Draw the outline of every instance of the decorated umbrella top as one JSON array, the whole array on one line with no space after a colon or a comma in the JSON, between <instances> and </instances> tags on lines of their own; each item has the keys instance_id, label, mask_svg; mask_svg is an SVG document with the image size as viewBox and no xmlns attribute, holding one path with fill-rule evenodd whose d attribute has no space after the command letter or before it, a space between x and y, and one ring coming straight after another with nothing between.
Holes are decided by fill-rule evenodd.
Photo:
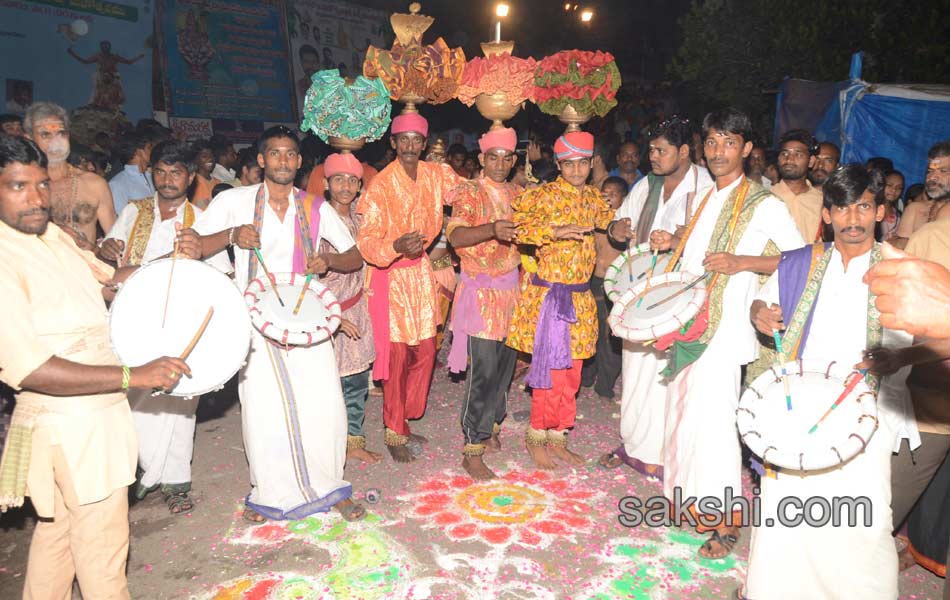
<instances>
[{"instance_id":1,"label":"decorated umbrella top","mask_svg":"<svg viewBox=\"0 0 950 600\"><path fill-rule=\"evenodd\" d=\"M378 77L384 82L393 100L398 100L413 97L423 98L431 104L441 104L455 98L465 66L465 57L462 48L450 49L442 38L438 38L433 44L423 46L415 44L404 46L397 40L391 50L382 50L372 46L368 47L362 73L367 77Z\"/></svg>"},{"instance_id":2,"label":"decorated umbrella top","mask_svg":"<svg viewBox=\"0 0 950 600\"><path fill-rule=\"evenodd\" d=\"M615 98L621 83L621 77L614 58L610 53L573 50L565 50L544 58L538 64L535 76L535 100L541 110L547 114L560 115L568 106L578 113L602 116L611 110L617 103Z\"/></svg>"},{"instance_id":3,"label":"decorated umbrella top","mask_svg":"<svg viewBox=\"0 0 950 600\"><path fill-rule=\"evenodd\" d=\"M330 137L363 138L370 142L381 138L387 130L391 115L391 107L388 90L381 79L370 79L360 76L348 84L336 69L318 71L311 78L312 84L306 94L304 105L304 116L301 126L301 131L311 131L326 142Z\"/></svg>"},{"instance_id":4,"label":"decorated umbrella top","mask_svg":"<svg viewBox=\"0 0 950 600\"><path fill-rule=\"evenodd\" d=\"M458 92L458 100L471 107L479 94L493 94L499 92L504 93L509 104L516 105L528 100L534 100L534 79L537 62L532 58L513 57L509 52L473 58L467 63Z\"/></svg>"}]
</instances>

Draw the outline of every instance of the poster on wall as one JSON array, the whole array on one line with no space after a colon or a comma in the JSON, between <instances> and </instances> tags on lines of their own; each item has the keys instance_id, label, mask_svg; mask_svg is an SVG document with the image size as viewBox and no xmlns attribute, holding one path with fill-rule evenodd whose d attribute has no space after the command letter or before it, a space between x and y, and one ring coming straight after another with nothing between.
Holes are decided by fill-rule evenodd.
<instances>
[{"instance_id":1,"label":"poster on wall","mask_svg":"<svg viewBox=\"0 0 950 600\"><path fill-rule=\"evenodd\" d=\"M290 37L291 56L298 107L302 108L305 95L311 83L310 78L316 71L337 68L344 77L354 77L362 74L362 66L367 46L388 47L388 41L392 37L388 12L366 8L348 2L329 0L294 0L288 6L288 29Z\"/></svg>"},{"instance_id":2,"label":"poster on wall","mask_svg":"<svg viewBox=\"0 0 950 600\"><path fill-rule=\"evenodd\" d=\"M22 115L32 101L52 101L70 110L84 113L86 122L91 119L113 123L117 121L134 121L152 116L151 74L152 60L153 0L91 1L85 0L2 0L0 4L0 56L4 57L0 69L0 91L4 94L2 112Z\"/></svg>"},{"instance_id":3,"label":"poster on wall","mask_svg":"<svg viewBox=\"0 0 950 600\"><path fill-rule=\"evenodd\" d=\"M290 66L287 59L286 23L282 0L163 0L157 16L168 112L171 117L198 119L224 119L232 122L249 121L294 121L296 112Z\"/></svg>"}]
</instances>

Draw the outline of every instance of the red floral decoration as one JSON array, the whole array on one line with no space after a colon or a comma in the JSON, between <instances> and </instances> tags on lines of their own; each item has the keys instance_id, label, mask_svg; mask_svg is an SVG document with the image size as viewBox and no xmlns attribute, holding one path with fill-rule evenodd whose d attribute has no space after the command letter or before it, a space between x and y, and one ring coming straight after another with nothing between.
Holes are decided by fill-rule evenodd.
<instances>
[{"instance_id":1,"label":"red floral decoration","mask_svg":"<svg viewBox=\"0 0 950 600\"><path fill-rule=\"evenodd\" d=\"M615 98L621 84L621 77L614 58L610 53L595 51L565 50L544 58L538 64L535 74L535 100L542 111L548 114L559 115L567 105L571 105L579 113L591 114L602 116L611 110L617 103Z\"/></svg>"},{"instance_id":2,"label":"red floral decoration","mask_svg":"<svg viewBox=\"0 0 950 600\"><path fill-rule=\"evenodd\" d=\"M515 105L534 100L534 79L537 62L532 58L523 58L515 57L507 53L473 58L466 65L458 92L458 100L471 107L479 94L492 94L500 91L506 94L509 105Z\"/></svg>"}]
</instances>

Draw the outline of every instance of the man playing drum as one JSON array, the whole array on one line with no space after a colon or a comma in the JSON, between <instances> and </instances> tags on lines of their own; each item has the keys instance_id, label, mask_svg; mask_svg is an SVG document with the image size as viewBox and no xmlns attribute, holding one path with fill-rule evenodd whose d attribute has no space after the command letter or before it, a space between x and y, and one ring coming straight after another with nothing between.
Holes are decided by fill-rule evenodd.
<instances>
[{"instance_id":1,"label":"man playing drum","mask_svg":"<svg viewBox=\"0 0 950 600\"><path fill-rule=\"evenodd\" d=\"M346 412L333 349L330 343L289 348L276 345L254 330L249 357L239 386L245 446L250 469L252 489L245 502L244 518L255 523L269 519L297 519L335 507L348 521L364 517L365 509L351 500L352 488L343 478L346 447ZM292 186L301 161L297 136L286 127L276 126L264 131L258 143L258 161L264 170L264 182L258 186L247 186L222 192L195 223L195 230L201 235L202 255L206 258L223 251L230 244L235 245L236 282L241 290L267 270L271 273L324 273L330 270L345 272L360 268L361 260L348 229L330 205ZM341 253L318 253L313 250L323 238ZM265 264L261 265L254 250L258 249Z\"/></svg>"},{"instance_id":2,"label":"man playing drum","mask_svg":"<svg viewBox=\"0 0 950 600\"><path fill-rule=\"evenodd\" d=\"M456 292L452 325L454 335L448 363L451 372L465 372L468 358L471 363L462 406L461 424L465 442L462 466L473 478L481 480L494 478L495 474L484 464L483 456L487 449L500 450L499 431L507 410L507 397L516 361L516 351L505 344L512 313L518 297L520 255L513 241L516 233L511 205L521 188L506 180L515 162L516 132L509 128L499 128L481 136L479 160L484 169L479 177L461 184L452 193L453 214L446 228L447 237L461 259L461 282Z\"/></svg>"},{"instance_id":3,"label":"man playing drum","mask_svg":"<svg viewBox=\"0 0 950 600\"><path fill-rule=\"evenodd\" d=\"M597 188L587 185L594 145L594 136L585 132L568 132L558 138L554 146L560 176L554 181L523 193L513 201L514 221L518 228L517 242L537 246L538 267L522 294L513 315L507 343L517 350L532 354L532 364L526 382L533 388L530 424L526 432L527 449L535 465L541 468L553 468L556 461L571 465L583 465L585 460L567 448L567 433L575 424L577 394L580 384L583 359L593 356L598 334L596 306L588 285L595 266L594 229L605 229L610 222L613 212Z\"/></svg>"},{"instance_id":4,"label":"man playing drum","mask_svg":"<svg viewBox=\"0 0 950 600\"><path fill-rule=\"evenodd\" d=\"M181 142L165 141L152 148L150 163L156 192L154 197L130 201L124 208L100 248L99 255L101 259L122 265L135 266L173 254L178 230L190 228L202 211L187 201L188 188L194 177L196 167L190 146ZM178 514L190 511L194 504L188 496L191 486L191 464L193 456L195 432L195 414L198 398L185 398L162 394L154 395L145 390L137 390L128 394L139 439L139 462L141 473L133 493L140 500L159 487L171 514ZM226 273L231 270L227 255L220 253L208 259L209 263Z\"/></svg>"},{"instance_id":5,"label":"man playing drum","mask_svg":"<svg viewBox=\"0 0 950 600\"><path fill-rule=\"evenodd\" d=\"M722 498L729 487L737 497L741 491L741 453L736 430L736 409L739 399L741 366L754 360L758 354L755 332L748 320L748 307L759 285L758 273L771 274L778 264L778 251L800 248L804 242L783 202L743 176L743 160L751 151L751 123L748 117L732 107L708 114L703 122L704 154L716 184L703 194L685 231L679 236L672 262L680 258L679 270L699 276L707 273L707 305L687 327L657 341L659 348L671 347L667 372L672 381L668 385L663 463L665 496L673 500L677 487L685 498ZM739 527L727 524L722 512L701 512L697 530L713 532L698 552L705 558L720 558L730 553L739 537ZM662 252L674 244L674 232L659 230L651 233L651 245Z\"/></svg>"},{"instance_id":6,"label":"man playing drum","mask_svg":"<svg viewBox=\"0 0 950 600\"><path fill-rule=\"evenodd\" d=\"M636 239L630 243L642 244L648 242L650 232L658 229L673 231L685 224L687 208L700 190L704 192L713 184L707 169L698 167L691 162L689 121L675 117L660 124L649 133L649 155L652 171L634 186L615 216L625 227L616 226L611 228L618 241L626 242L628 233ZM663 478L662 465L664 430L662 424L666 401L666 381L659 373L667 368L666 354L652 347L625 340L622 351L622 369L621 430L622 446L600 458L600 464L612 469L623 463L650 477Z\"/></svg>"},{"instance_id":7,"label":"man playing drum","mask_svg":"<svg viewBox=\"0 0 950 600\"><path fill-rule=\"evenodd\" d=\"M903 367L894 374L866 375L870 388L878 391L878 428L867 442L864 451L842 465L818 471L780 471L774 476L764 476L761 482L762 519L775 518L774 526L753 527L749 564L743 594L751 600L825 598L892 599L898 597L896 549L892 536L890 477L891 454L906 436L912 449L920 444L905 381L910 367ZM783 254L777 270L756 297L749 312L754 326L766 336L783 330L782 345L788 359L822 359L863 368L862 359L873 358L874 349L909 346L912 341L910 334L883 328L863 276L881 259L880 245L874 242L875 225L884 218L884 177L879 171L868 172L861 164L850 164L837 169L824 184L822 219L834 229L834 244L816 244ZM867 497L870 501L870 515L857 508L857 524L844 522L850 515L841 513L842 526L782 525L777 509L782 498L795 496L803 500L813 497ZM804 397L791 399L794 407L816 403L831 406L840 390L839 386L828 398Z\"/></svg>"},{"instance_id":8,"label":"man playing drum","mask_svg":"<svg viewBox=\"0 0 950 600\"><path fill-rule=\"evenodd\" d=\"M172 389L190 369L178 358L160 358L137 368L122 367L111 349L104 297L112 298L111 288L135 269L117 271L78 248L72 238L50 220L50 183L45 155L28 139L0 136L0 253L0 278L6 319L0 341L0 380L19 392L0 466L0 510L21 506L28 495L41 521L36 522L24 586L24 598L70 598L75 576L86 598L129 598L125 574L129 540L127 486L134 481L137 443L125 392L131 388ZM181 250L197 256L197 244L185 240Z\"/></svg>"}]
</instances>

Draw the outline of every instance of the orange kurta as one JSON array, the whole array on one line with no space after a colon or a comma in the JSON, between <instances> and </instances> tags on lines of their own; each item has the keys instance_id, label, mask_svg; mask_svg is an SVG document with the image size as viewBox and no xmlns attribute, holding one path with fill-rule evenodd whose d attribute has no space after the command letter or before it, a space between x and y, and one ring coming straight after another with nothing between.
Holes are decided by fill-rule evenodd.
<instances>
[{"instance_id":1,"label":"orange kurta","mask_svg":"<svg viewBox=\"0 0 950 600\"><path fill-rule=\"evenodd\" d=\"M357 244L363 257L369 265L367 277L371 277L374 268L387 268L402 257L394 250L393 243L404 234L414 231L420 232L429 243L441 233L443 218L443 205L450 190L463 181L447 166L419 161L415 181L408 176L397 159L376 175L359 200L357 212L362 216L362 224L357 239ZM431 261L424 259L416 265L389 270L389 292L390 342L417 345L421 341L435 336L440 316L438 289L432 273Z\"/></svg>"},{"instance_id":2,"label":"orange kurta","mask_svg":"<svg viewBox=\"0 0 950 600\"><path fill-rule=\"evenodd\" d=\"M596 254L593 234L584 236L583 241L553 239L553 228L568 224L605 229L611 220L614 212L595 187L586 186L582 192L560 177L553 182L524 192L512 202L520 242L537 246L538 275L541 279L554 283L577 284L589 282L595 266ZM549 289L528 283L513 314L507 344L520 351L532 353L536 326L542 303ZM595 303L590 290L572 294L577 320L570 328L572 359L585 359L594 355L598 326Z\"/></svg>"},{"instance_id":3,"label":"orange kurta","mask_svg":"<svg viewBox=\"0 0 950 600\"><path fill-rule=\"evenodd\" d=\"M216 178L212 177L206 180L200 175L196 175L195 180L195 187L190 201L194 204L199 204L204 207L206 202L210 202L213 198L213 188L222 182Z\"/></svg>"},{"instance_id":4,"label":"orange kurta","mask_svg":"<svg viewBox=\"0 0 950 600\"><path fill-rule=\"evenodd\" d=\"M511 183L497 183L484 176L458 186L452 193L452 215L446 227L446 238L458 227L475 227L501 220L513 220L512 200L521 192L521 187ZM482 274L494 277L510 272L520 265L520 255L516 245L501 243L493 238L467 248L454 248L460 259L461 271L473 277ZM495 340L504 340L508 333L511 315L519 297L519 289L499 290L486 288L477 290L477 304L486 328L473 337ZM456 294L460 294L466 284L462 281Z\"/></svg>"}]
</instances>

